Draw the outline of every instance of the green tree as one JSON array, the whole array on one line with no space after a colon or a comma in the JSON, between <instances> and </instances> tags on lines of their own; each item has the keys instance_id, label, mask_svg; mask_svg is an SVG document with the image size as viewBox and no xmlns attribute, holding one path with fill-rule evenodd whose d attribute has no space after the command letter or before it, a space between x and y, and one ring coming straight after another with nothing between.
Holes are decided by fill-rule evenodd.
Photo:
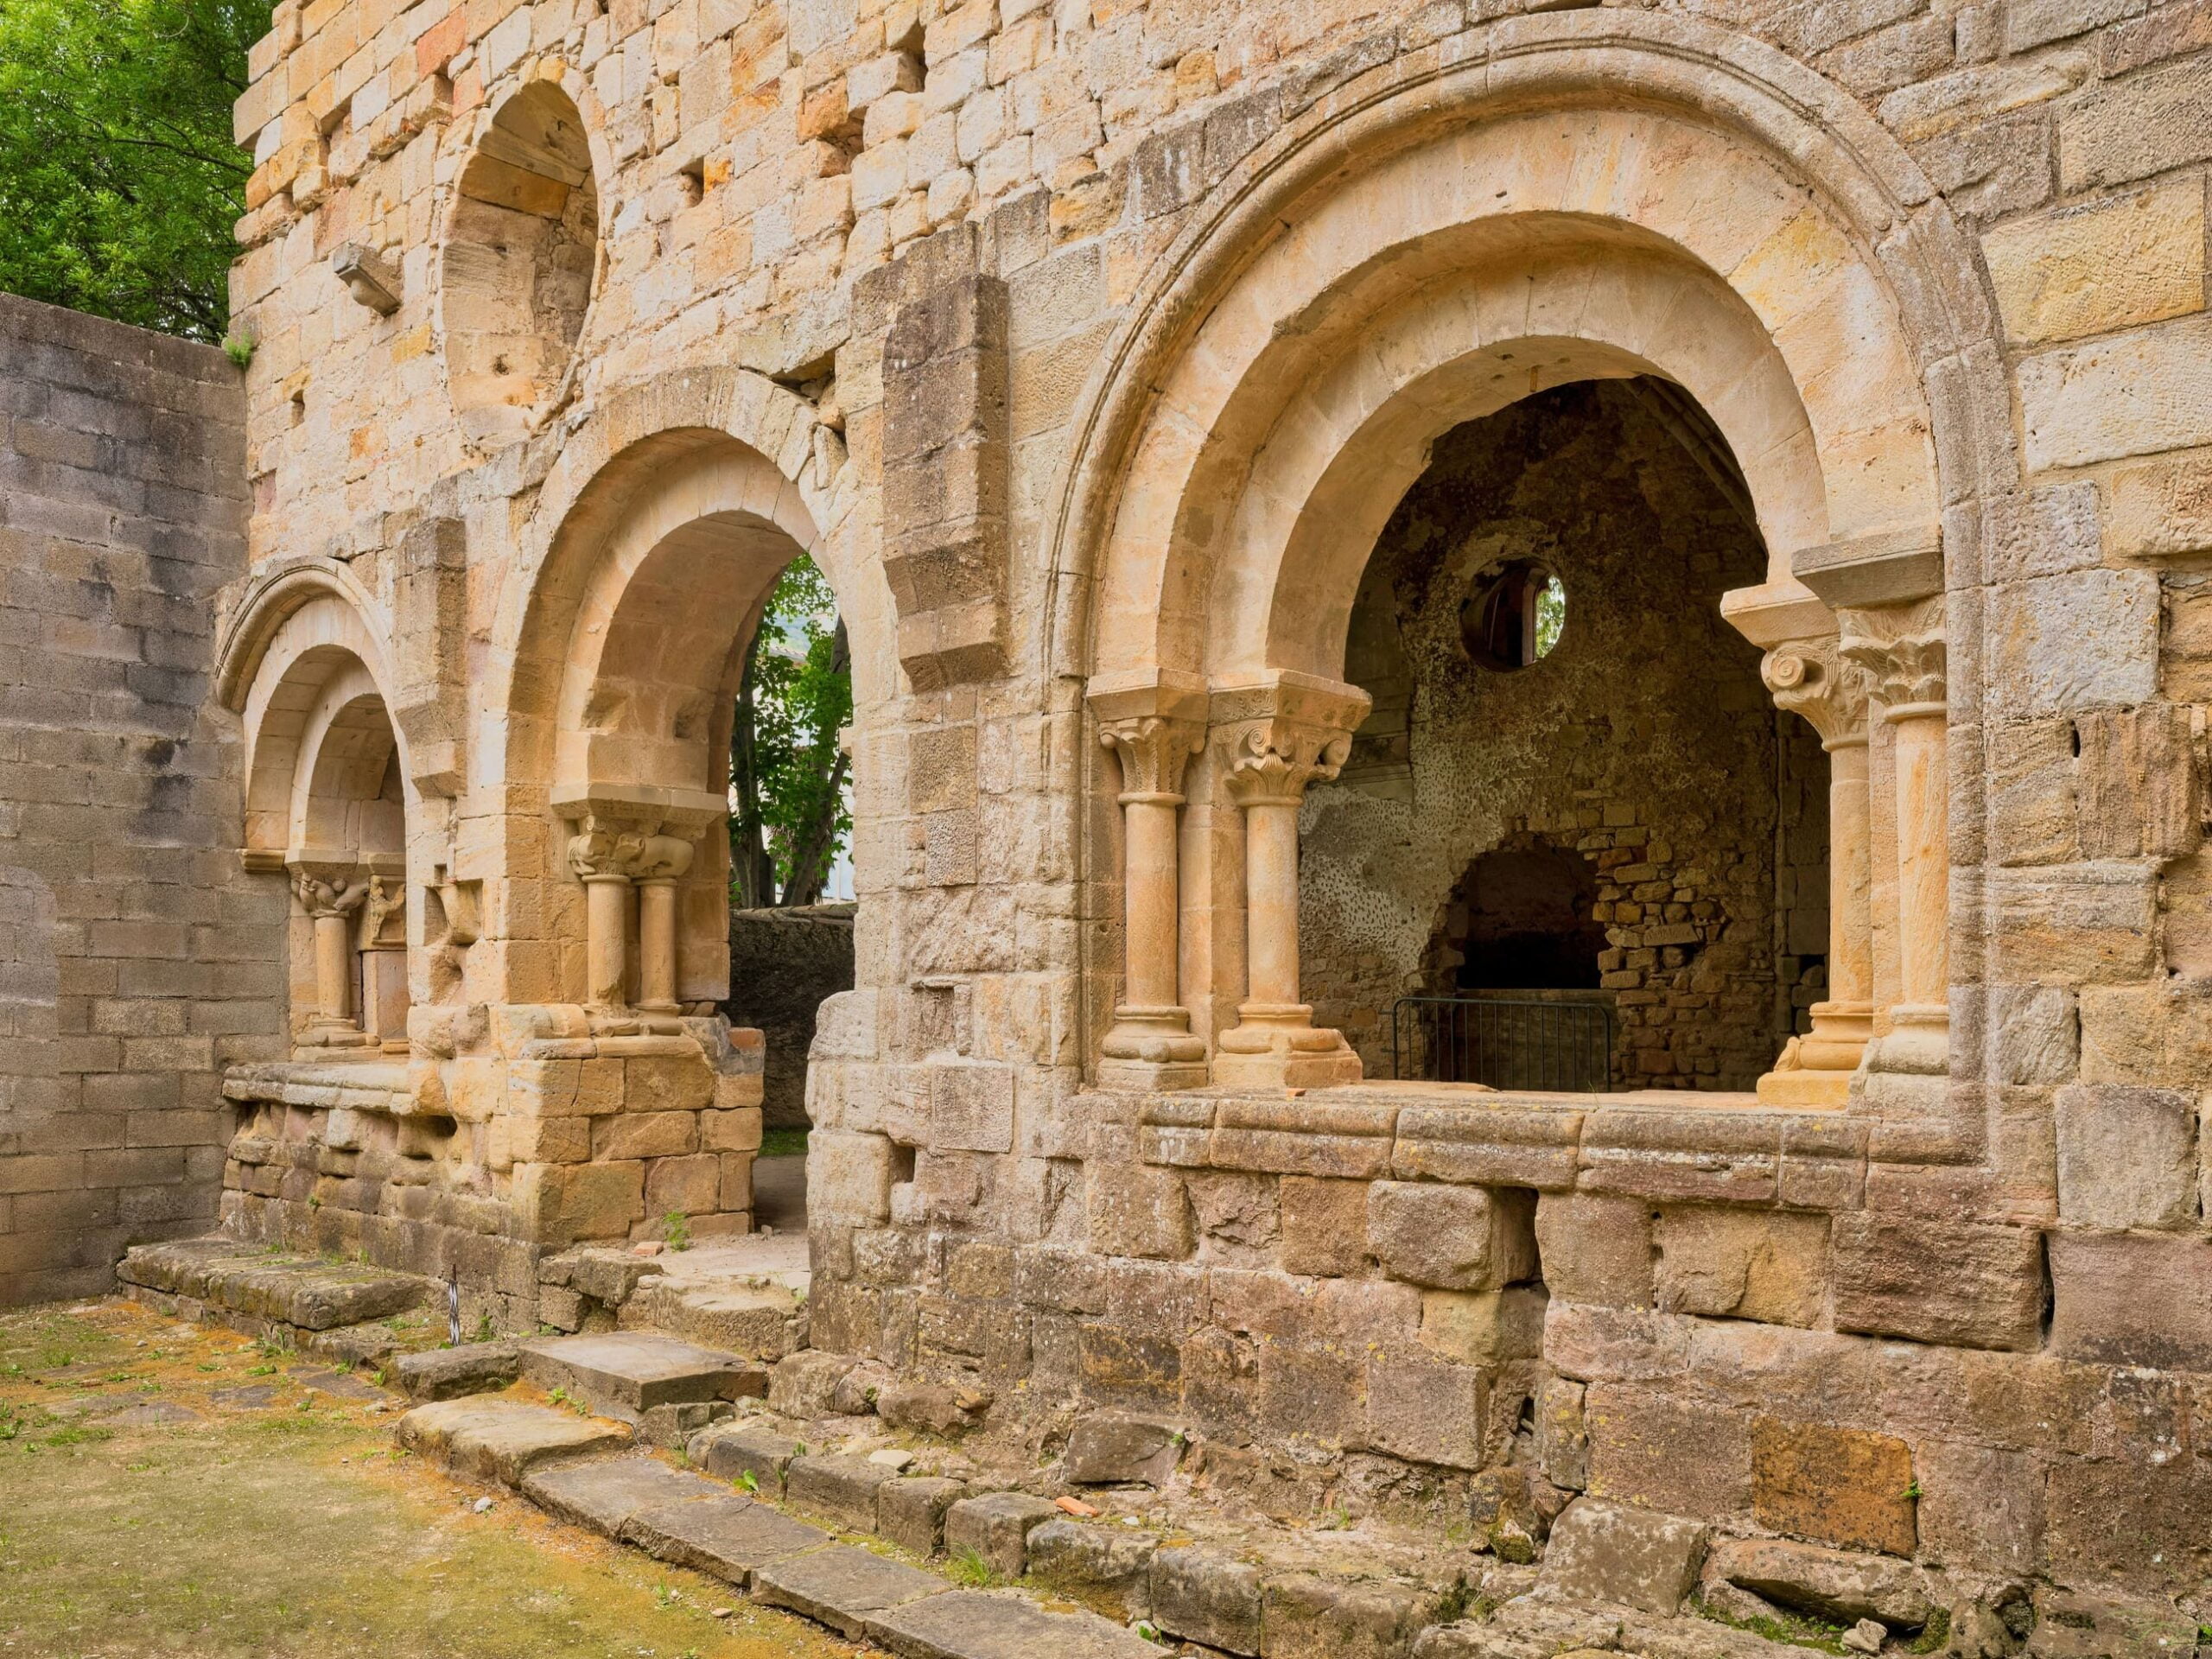
<instances>
[{"instance_id":1,"label":"green tree","mask_svg":"<svg viewBox=\"0 0 2212 1659\"><path fill-rule=\"evenodd\" d=\"M731 745L732 903L744 909L816 903L852 824L845 795L848 760L838 743L839 729L849 722L853 708L847 635L827 581L810 559L802 555L781 573L751 645L737 702Z\"/></svg>"},{"instance_id":2,"label":"green tree","mask_svg":"<svg viewBox=\"0 0 2212 1659\"><path fill-rule=\"evenodd\" d=\"M223 338L228 319L226 278L251 160L232 142L232 105L246 86L246 48L270 27L270 0L0 0L0 289L212 343Z\"/></svg>"}]
</instances>

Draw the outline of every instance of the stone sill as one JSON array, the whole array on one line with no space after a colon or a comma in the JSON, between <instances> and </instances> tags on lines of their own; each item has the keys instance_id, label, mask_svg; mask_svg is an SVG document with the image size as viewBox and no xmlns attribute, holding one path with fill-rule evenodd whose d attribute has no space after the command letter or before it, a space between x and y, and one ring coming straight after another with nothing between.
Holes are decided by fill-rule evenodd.
<instances>
[{"instance_id":1,"label":"stone sill","mask_svg":"<svg viewBox=\"0 0 2212 1659\"><path fill-rule=\"evenodd\" d=\"M261 1063L231 1066L225 1074L222 1090L226 1100L242 1104L277 1104L311 1109L343 1109L399 1116L411 1115L415 1105L405 1063L378 1058L359 1060Z\"/></svg>"},{"instance_id":2,"label":"stone sill","mask_svg":"<svg viewBox=\"0 0 2212 1659\"><path fill-rule=\"evenodd\" d=\"M1365 1083L1294 1096L1258 1096L1219 1088L1118 1100L1118 1115L1134 1127L1139 1156L1150 1164L1351 1179L1414 1179L1621 1195L1662 1202L1697 1202L1840 1211L1862 1208L1872 1121L1827 1111L1759 1109L1755 1096L1643 1090L1611 1094L1490 1093L1453 1084ZM1115 1096L1099 1096L1102 1115L1116 1115Z\"/></svg>"}]
</instances>

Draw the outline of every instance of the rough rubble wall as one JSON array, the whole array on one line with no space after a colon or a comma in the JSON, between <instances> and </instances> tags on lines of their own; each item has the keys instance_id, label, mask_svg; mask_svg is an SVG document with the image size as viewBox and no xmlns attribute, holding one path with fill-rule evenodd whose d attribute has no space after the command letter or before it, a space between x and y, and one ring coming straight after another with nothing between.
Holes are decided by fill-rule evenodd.
<instances>
[{"instance_id":1,"label":"rough rubble wall","mask_svg":"<svg viewBox=\"0 0 2212 1659\"><path fill-rule=\"evenodd\" d=\"M245 569L244 397L237 372L219 351L0 295L0 1304L79 1294L105 1287L126 1243L204 1230L215 1216L229 1117L220 1095L222 1068L278 1051L285 896L281 881L242 873L236 851L242 760L234 721L212 704L215 591Z\"/></svg>"},{"instance_id":2,"label":"rough rubble wall","mask_svg":"<svg viewBox=\"0 0 2212 1659\"><path fill-rule=\"evenodd\" d=\"M854 986L854 906L841 904L797 908L733 911L730 921L730 996L721 1007L733 1026L759 1029L765 1045L764 1123L769 1128L806 1128L807 1059L823 1001Z\"/></svg>"},{"instance_id":3,"label":"rough rubble wall","mask_svg":"<svg viewBox=\"0 0 2212 1659\"><path fill-rule=\"evenodd\" d=\"M1453 963L1439 960L1456 889L1478 855L1530 839L1584 854L1596 870L1595 912L1608 942L1588 981L1614 993L1616 1085L1747 1090L1789 1036L1806 961L1827 950L1824 825L1827 765L1809 725L1777 714L1758 677L1758 653L1719 616L1719 594L1760 580L1766 557L1755 531L1631 390L1619 383L1583 382L1540 395L1447 433L1377 543L1352 622L1347 676L1377 696L1341 779L1311 790L1300 820L1300 943L1305 992L1320 1022L1345 1031L1373 1077L1389 1076L1391 1003L1403 995L1450 995ZM1539 559L1562 580L1568 620L1552 653L1515 672L1478 669L1462 644L1459 617L1472 580L1498 562Z\"/></svg>"}]
</instances>

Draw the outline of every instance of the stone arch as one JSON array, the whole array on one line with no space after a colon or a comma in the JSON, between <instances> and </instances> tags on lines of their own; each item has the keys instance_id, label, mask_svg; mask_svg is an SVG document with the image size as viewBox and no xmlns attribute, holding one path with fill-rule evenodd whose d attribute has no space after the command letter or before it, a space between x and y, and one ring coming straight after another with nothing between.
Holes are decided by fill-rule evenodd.
<instances>
[{"instance_id":1,"label":"stone arch","mask_svg":"<svg viewBox=\"0 0 2212 1659\"><path fill-rule=\"evenodd\" d=\"M1993 322L1980 293L1955 275L1973 268L1971 248L1904 149L1834 86L1761 43L1694 19L1618 10L1545 15L1502 22L1484 34L1484 51L1447 63L1416 54L1360 76L1310 108L1222 180L1141 289L1079 404L1074 461L1050 516L1054 580L1092 582L1084 636L1052 639L1049 659L1078 673L1098 664L1184 667L1198 657L1220 552L1219 483L1299 416L1293 397L1316 369L1343 368L1348 333L1481 256L1493 264L1592 252L1633 255L1755 325L1782 367L1815 443L1794 469L1818 487L1767 486L1763 520L1782 496L1821 501L1826 522L1777 513L1777 567L1801 555L1910 555L1933 565L1943 499L2018 477L2009 425L1974 413L2004 407ZM1557 289L1548 311L1491 320L1483 344L1580 337L1592 296ZM1115 625L1159 617L1160 643L1133 660ZM1604 372L1682 375L1676 348L1637 369L1623 355ZM1923 387L1939 374L1973 391L1933 407ZM1656 296L1631 287L1596 299L1630 309ZM1389 376L1391 365L1370 361L1351 373ZM1746 449L1744 410L1730 442ZM1786 583L1769 601L1806 598Z\"/></svg>"},{"instance_id":2,"label":"stone arch","mask_svg":"<svg viewBox=\"0 0 2212 1659\"><path fill-rule=\"evenodd\" d=\"M505 775L522 796L543 801L548 902L538 909L550 947L540 980L517 988L518 1000L597 1001L582 943L594 937L575 878L575 842L601 833L690 839L677 878L675 1001L687 1007L722 1000L728 982L728 846L709 830L728 808L721 767L746 651L774 579L798 553L810 553L829 579L852 642L855 691L862 702L887 695L888 589L854 561L816 513L843 514L822 480L842 452L802 400L755 375L703 373L669 377L609 406L573 439L546 484L539 521L549 527L505 602L518 621L499 742Z\"/></svg>"},{"instance_id":3,"label":"stone arch","mask_svg":"<svg viewBox=\"0 0 2212 1659\"><path fill-rule=\"evenodd\" d=\"M467 441L486 448L524 437L565 400L581 359L576 350L605 264L594 132L565 75L532 79L486 111L474 133L448 207L440 256L438 294L443 370L449 395Z\"/></svg>"},{"instance_id":4,"label":"stone arch","mask_svg":"<svg viewBox=\"0 0 2212 1659\"><path fill-rule=\"evenodd\" d=\"M296 850L314 843L309 810L320 751L331 722L343 709L374 707L389 753L404 760L404 745L389 718L390 658L371 624L365 598L350 578L306 563L269 572L251 591L227 630L218 656L217 689L222 702L242 716L247 748L245 811L242 849L248 868L279 869ZM404 821L396 843L379 849L396 855L404 850Z\"/></svg>"},{"instance_id":5,"label":"stone arch","mask_svg":"<svg viewBox=\"0 0 2212 1659\"><path fill-rule=\"evenodd\" d=\"M1082 619L1083 638L1046 638L1045 657L1062 671L1086 674L1103 740L1122 749L1151 721L1193 753L1190 845L1215 855L1179 877L1183 995L1214 1033L1213 1082L1322 1084L1347 1075L1337 1034L1312 1028L1297 986L1295 810L1307 780L1334 777L1370 699L1343 682L1346 630L1369 550L1433 440L1453 426L1563 381L1643 375L1679 385L1717 429L1743 480L1770 556L1764 582L1730 592L1721 610L1758 645L1836 639L1836 606L1894 607L1875 626L1924 644L1930 614L1893 608L1941 594L1946 506L2018 481L1999 362L1969 245L1903 150L1833 86L1758 43L1694 20L1606 10L1504 21L1450 62L1414 53L1323 98L1222 179L1140 289L1079 403L1071 471L1050 517L1053 581L1084 583L1083 603L1043 607ZM1107 1061L1177 1080L1198 1053L1154 973L1102 1041ZM1124 865L1128 986L1173 897L1157 825ZM1941 1033L1942 938L1916 936L1897 952L1923 965L1893 1012ZM1212 830L1214 813L1242 815L1244 846ZM1125 817L1147 810L1137 786L1124 753ZM1921 860L1914 880L1936 892L1941 861ZM1924 1045L1898 1062L1931 1069L1940 1047ZM1912 739L1923 772L1942 737Z\"/></svg>"}]
</instances>

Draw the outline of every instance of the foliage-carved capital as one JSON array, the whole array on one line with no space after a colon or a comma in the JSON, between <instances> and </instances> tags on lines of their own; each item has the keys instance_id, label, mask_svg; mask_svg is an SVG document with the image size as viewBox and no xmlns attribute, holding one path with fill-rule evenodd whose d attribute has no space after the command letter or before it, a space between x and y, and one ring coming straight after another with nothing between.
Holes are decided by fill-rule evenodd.
<instances>
[{"instance_id":1,"label":"foliage-carved capital","mask_svg":"<svg viewBox=\"0 0 2212 1659\"><path fill-rule=\"evenodd\" d=\"M1145 715L1103 721L1099 729L1100 743L1118 757L1123 781L1122 802L1146 800L1178 803L1181 800L1183 775L1189 759L1203 749L1205 728L1201 721L1157 715Z\"/></svg>"},{"instance_id":2,"label":"foliage-carved capital","mask_svg":"<svg viewBox=\"0 0 2212 1659\"><path fill-rule=\"evenodd\" d=\"M1866 670L1843 654L1839 639L1831 638L1786 640L1767 652L1761 664L1761 676L1778 708L1802 717L1813 726L1828 751L1866 742L1870 677Z\"/></svg>"},{"instance_id":3,"label":"foliage-carved capital","mask_svg":"<svg viewBox=\"0 0 2212 1659\"><path fill-rule=\"evenodd\" d=\"M1891 721L1942 714L1947 702L1947 645L1942 600L1938 599L1918 605L1881 610L1842 612L1841 655L1866 670L1872 678L1872 692L1883 706L1884 719Z\"/></svg>"}]
</instances>

